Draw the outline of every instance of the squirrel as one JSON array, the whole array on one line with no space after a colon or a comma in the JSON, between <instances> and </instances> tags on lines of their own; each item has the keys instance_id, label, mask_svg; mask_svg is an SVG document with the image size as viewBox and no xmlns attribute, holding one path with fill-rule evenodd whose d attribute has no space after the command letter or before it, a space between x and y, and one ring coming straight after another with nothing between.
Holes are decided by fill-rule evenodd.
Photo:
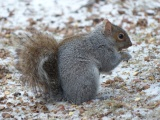
<instances>
[{"instance_id":1,"label":"squirrel","mask_svg":"<svg viewBox=\"0 0 160 120\"><path fill-rule=\"evenodd\" d=\"M20 38L27 40L21 43L17 49L18 61L16 67L22 74L23 81L27 82L31 86L35 89L39 88L45 93L49 93L50 96L61 101L62 99L75 104L81 104L85 102L89 101L95 98L97 93L99 81L100 72L109 72L115 68L121 61L128 61L132 56L128 53L121 50L130 47L132 43L126 31L119 27L113 24L107 19L106 19L96 26L94 30L89 33L77 35L70 37L66 38L62 41L58 43L52 36L41 32L33 32L31 36L27 36Z\"/></svg>"}]
</instances>

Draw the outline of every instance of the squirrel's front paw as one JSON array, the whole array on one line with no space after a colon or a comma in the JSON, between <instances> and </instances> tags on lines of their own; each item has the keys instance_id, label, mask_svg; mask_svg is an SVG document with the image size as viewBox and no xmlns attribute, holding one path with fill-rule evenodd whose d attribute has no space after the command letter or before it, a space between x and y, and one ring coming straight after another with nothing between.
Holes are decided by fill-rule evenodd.
<instances>
[{"instance_id":1,"label":"squirrel's front paw","mask_svg":"<svg viewBox=\"0 0 160 120\"><path fill-rule=\"evenodd\" d=\"M133 57L128 53L126 52L120 52L122 57L123 62L124 61L127 61Z\"/></svg>"}]
</instances>

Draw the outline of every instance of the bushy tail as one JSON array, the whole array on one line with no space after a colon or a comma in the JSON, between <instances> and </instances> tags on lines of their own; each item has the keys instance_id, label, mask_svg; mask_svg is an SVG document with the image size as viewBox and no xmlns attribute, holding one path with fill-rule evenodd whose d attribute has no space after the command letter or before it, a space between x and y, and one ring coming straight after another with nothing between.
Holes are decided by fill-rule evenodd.
<instances>
[{"instance_id":1,"label":"bushy tail","mask_svg":"<svg viewBox=\"0 0 160 120\"><path fill-rule=\"evenodd\" d=\"M27 83L33 88L37 91L37 88L40 88L43 92L48 93L52 93L52 95L55 95L59 93L61 88L58 79L58 75L57 56L58 44L56 40L51 35L43 33L36 31L32 31L32 35L23 35L22 37L18 36L17 38L20 40L19 45L17 49L18 61L16 65L16 67L22 74L22 78L23 82Z\"/></svg>"}]
</instances>

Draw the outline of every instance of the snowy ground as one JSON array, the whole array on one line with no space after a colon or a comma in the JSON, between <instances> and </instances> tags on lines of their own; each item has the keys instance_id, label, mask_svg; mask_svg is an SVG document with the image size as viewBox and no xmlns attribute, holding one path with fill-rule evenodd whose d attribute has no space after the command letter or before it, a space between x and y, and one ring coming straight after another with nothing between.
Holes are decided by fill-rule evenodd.
<instances>
[{"instance_id":1,"label":"snowy ground","mask_svg":"<svg viewBox=\"0 0 160 120\"><path fill-rule=\"evenodd\" d=\"M76 119L88 120L89 119L120 120L130 119L137 120L160 120L160 45L160 0L154 0L150 1L146 0L103 0L98 3L92 2L88 2L85 0L45 0L7 0L3 1L1 0L0 3L0 119L12 118L19 119ZM128 50L133 57L128 63L124 62L114 70L113 70L111 75L101 75L101 85L98 96L108 96L108 100L93 100L78 106L70 104L66 102L56 102L48 103L42 99L41 94L33 94L32 90L21 85L19 78L20 74L15 69L13 65L15 54L15 47L11 38L11 34L14 33L18 34L21 31L25 31L33 27L42 31L48 31L54 34L57 39L61 39L63 36L67 36L82 32L87 32L93 29L95 25L102 20L107 18L112 22L124 28L129 34L132 40L133 44Z\"/></svg>"}]
</instances>

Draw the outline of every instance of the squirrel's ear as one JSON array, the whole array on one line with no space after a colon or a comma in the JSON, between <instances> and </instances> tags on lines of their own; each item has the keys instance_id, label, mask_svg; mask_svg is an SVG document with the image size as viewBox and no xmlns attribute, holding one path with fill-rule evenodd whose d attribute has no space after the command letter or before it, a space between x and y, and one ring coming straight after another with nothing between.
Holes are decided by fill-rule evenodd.
<instances>
[{"instance_id":1,"label":"squirrel's ear","mask_svg":"<svg viewBox=\"0 0 160 120\"><path fill-rule=\"evenodd\" d=\"M111 22L107 19L105 20L104 21L104 31L103 29L104 34L109 35L113 34L112 33L112 26Z\"/></svg>"}]
</instances>

